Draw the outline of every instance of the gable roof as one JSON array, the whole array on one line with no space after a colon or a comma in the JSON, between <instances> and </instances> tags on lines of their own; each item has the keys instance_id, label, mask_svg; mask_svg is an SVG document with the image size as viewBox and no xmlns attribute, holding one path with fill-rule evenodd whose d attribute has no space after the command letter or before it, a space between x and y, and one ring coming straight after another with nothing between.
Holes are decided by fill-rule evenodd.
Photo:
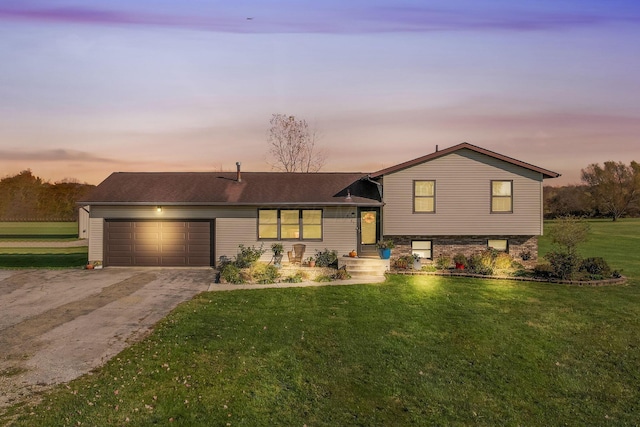
<instances>
[{"instance_id":1,"label":"gable roof","mask_svg":"<svg viewBox=\"0 0 640 427\"><path fill-rule=\"evenodd\" d=\"M156 204L175 205L358 205L381 205L377 184L367 180L367 175L363 173L297 173L275 172L242 172L241 181L237 181L237 172L118 172L112 174L95 188L80 204L109 205L152 205ZM351 199L345 198L349 192Z\"/></svg>"},{"instance_id":2,"label":"gable roof","mask_svg":"<svg viewBox=\"0 0 640 427\"><path fill-rule=\"evenodd\" d=\"M389 174L426 162L449 154L463 149L467 149L495 158L542 174L544 178L552 178L559 177L561 174L542 168L538 167L528 163L520 161L465 142L448 148L393 166L380 170L370 175L371 178L377 178Z\"/></svg>"}]
</instances>

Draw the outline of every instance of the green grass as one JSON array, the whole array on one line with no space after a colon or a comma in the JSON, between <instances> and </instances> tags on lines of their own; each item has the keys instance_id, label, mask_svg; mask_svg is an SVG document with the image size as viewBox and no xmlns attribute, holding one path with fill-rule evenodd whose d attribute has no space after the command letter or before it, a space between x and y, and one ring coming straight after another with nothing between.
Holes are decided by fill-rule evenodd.
<instances>
[{"instance_id":1,"label":"green grass","mask_svg":"<svg viewBox=\"0 0 640 427\"><path fill-rule=\"evenodd\" d=\"M637 425L640 412L640 255L637 250L619 249L640 236L638 220L615 224L602 222L591 227L594 238L584 249L586 254L606 252L612 265L623 268L630 278L628 286L606 287L580 287L552 284L421 276L393 276L383 284L205 293L182 305L160 323L150 337L119 354L103 368L46 394L38 407L13 407L9 413L22 413L16 425L166 425L227 425L238 426L274 425L321 426L350 425Z\"/></svg>"},{"instance_id":2,"label":"green grass","mask_svg":"<svg viewBox=\"0 0 640 427\"><path fill-rule=\"evenodd\" d=\"M56 239L65 238L78 238L78 222L0 222L0 236L4 239L47 239L52 238Z\"/></svg>"},{"instance_id":3,"label":"green grass","mask_svg":"<svg viewBox=\"0 0 640 427\"><path fill-rule=\"evenodd\" d=\"M32 248L0 248L0 268L54 268L77 267L85 265L87 261L88 253L88 249L85 245L84 247L50 248L42 248L38 247Z\"/></svg>"}]
</instances>

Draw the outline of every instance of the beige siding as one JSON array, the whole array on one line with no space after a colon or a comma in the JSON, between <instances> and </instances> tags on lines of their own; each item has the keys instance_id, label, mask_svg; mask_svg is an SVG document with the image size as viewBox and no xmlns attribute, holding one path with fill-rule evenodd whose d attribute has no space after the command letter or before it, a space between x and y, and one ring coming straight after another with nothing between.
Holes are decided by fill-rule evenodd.
<instances>
[{"instance_id":1,"label":"beige siding","mask_svg":"<svg viewBox=\"0 0 640 427\"><path fill-rule=\"evenodd\" d=\"M384 182L383 235L539 235L542 231L542 174L469 150L465 149L386 176ZM436 213L428 214L413 214L413 180L436 180ZM490 180L513 180L513 213L490 214Z\"/></svg>"},{"instance_id":2,"label":"beige siding","mask_svg":"<svg viewBox=\"0 0 640 427\"><path fill-rule=\"evenodd\" d=\"M102 218L89 218L89 232L88 261L103 261L103 242L104 226L104 222Z\"/></svg>"},{"instance_id":3,"label":"beige siding","mask_svg":"<svg viewBox=\"0 0 640 427\"><path fill-rule=\"evenodd\" d=\"M357 237L356 228L355 209L324 208L323 213L323 241L282 241L285 251L291 251L294 243L302 243L306 245L305 257L314 256L317 250L329 249L338 251L339 255L343 255L356 248ZM237 254L239 244L258 247L262 246L266 251L261 260L268 262L272 257L271 246L274 240L258 241L257 236L257 219L253 218L216 218L216 229L215 233L216 239L216 263L222 255L232 258Z\"/></svg>"}]
</instances>

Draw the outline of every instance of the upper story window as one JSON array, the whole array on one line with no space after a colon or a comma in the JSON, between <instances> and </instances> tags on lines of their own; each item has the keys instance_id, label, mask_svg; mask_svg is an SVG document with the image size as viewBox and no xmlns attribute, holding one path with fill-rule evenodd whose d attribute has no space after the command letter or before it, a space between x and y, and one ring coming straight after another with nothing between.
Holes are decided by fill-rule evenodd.
<instances>
[{"instance_id":1,"label":"upper story window","mask_svg":"<svg viewBox=\"0 0 640 427\"><path fill-rule=\"evenodd\" d=\"M318 209L260 209L258 212L258 239L293 240L322 240L322 210Z\"/></svg>"},{"instance_id":2,"label":"upper story window","mask_svg":"<svg viewBox=\"0 0 640 427\"><path fill-rule=\"evenodd\" d=\"M414 200L413 209L414 213L435 213L435 181L431 180L422 180L418 181L414 181Z\"/></svg>"},{"instance_id":3,"label":"upper story window","mask_svg":"<svg viewBox=\"0 0 640 427\"><path fill-rule=\"evenodd\" d=\"M493 180L491 183L491 213L509 213L513 212L513 181L505 181Z\"/></svg>"}]
</instances>

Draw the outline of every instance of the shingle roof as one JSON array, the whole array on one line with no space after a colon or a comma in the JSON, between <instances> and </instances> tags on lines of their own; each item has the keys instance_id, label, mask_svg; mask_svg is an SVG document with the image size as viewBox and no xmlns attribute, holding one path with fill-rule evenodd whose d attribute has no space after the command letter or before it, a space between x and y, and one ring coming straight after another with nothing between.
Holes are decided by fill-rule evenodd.
<instances>
[{"instance_id":1,"label":"shingle roof","mask_svg":"<svg viewBox=\"0 0 640 427\"><path fill-rule=\"evenodd\" d=\"M293 173L271 172L242 172L240 183L235 172L118 172L112 174L89 194L87 198L78 203L87 204L124 205L139 204L221 205L285 205L290 204L339 205L380 205L380 198L376 184L366 179L367 175L363 173ZM351 195L351 200L346 199L348 191Z\"/></svg>"},{"instance_id":2,"label":"shingle roof","mask_svg":"<svg viewBox=\"0 0 640 427\"><path fill-rule=\"evenodd\" d=\"M520 161L465 142L448 148L393 166L381 170L371 174L371 178L375 178L402 170L422 163L463 149L467 149L495 158L542 174L544 178L552 178L559 177L561 174L542 168L538 167L528 163Z\"/></svg>"}]
</instances>

